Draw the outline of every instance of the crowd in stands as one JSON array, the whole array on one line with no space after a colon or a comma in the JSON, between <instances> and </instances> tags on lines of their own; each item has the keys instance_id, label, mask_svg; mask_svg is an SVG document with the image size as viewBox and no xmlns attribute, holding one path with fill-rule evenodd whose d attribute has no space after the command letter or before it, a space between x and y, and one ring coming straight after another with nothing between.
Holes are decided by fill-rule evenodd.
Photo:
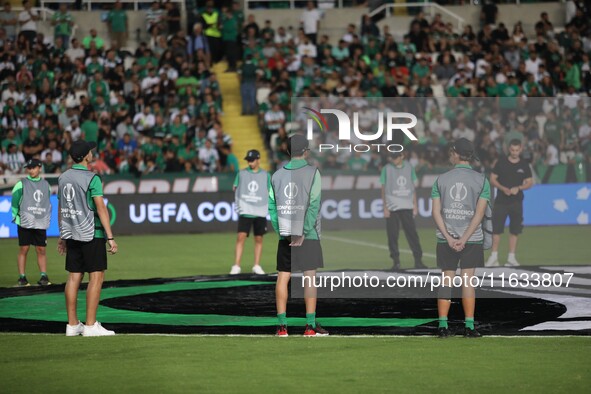
<instances>
[{"instance_id":1,"label":"crowd in stands","mask_svg":"<svg viewBox=\"0 0 591 394\"><path fill-rule=\"evenodd\" d=\"M532 31L524 31L520 23L510 27L499 21L496 7L484 6L481 27L465 26L462 32L436 14L430 21L419 11L403 37L394 37L387 25L381 28L366 14L358 25L351 24L337 43L319 34L323 14L311 1L303 11L300 26L274 26L271 20L257 21L253 15L245 16L238 3L217 10L210 1L198 12L190 13L189 33L181 29L179 8L172 2L153 3L146 14L146 33L151 38L132 51L128 51L129 30L126 10L118 3L102 16L110 37L100 37L94 28L81 42L71 35L76 21L64 3L51 19L55 31L51 41L38 32L39 15L24 0L22 12L12 12L8 2L0 13L0 132L1 140L0 173L22 173L24 161L36 156L43 160L45 173L59 173L70 164L67 152L72 142L81 138L99 143L95 172L103 173L130 173L138 176L155 172L200 172L237 171L237 163L232 152L232 140L223 127L223 103L218 80L211 67L225 56L229 72L239 71L244 115L258 114L260 128L276 166L287 160L287 136L296 123L306 121L291 111L291 97L401 97L401 106L415 106L421 122L415 131L420 141L407 144L408 157L414 164L430 168L445 164L445 143L462 135L476 142L483 167L490 168L511 136L524 141L526 157L534 163L573 164L589 161L591 146L591 120L588 95L591 90L591 9L579 1L563 31L556 31L545 12ZM376 154L357 154L350 160L336 154L315 157L321 168L368 170L382 166L384 158ZM433 97L446 96L450 102L469 97L487 100L469 99L460 117ZM482 113L493 102L499 110L499 117ZM269 91L268 96L257 102L257 90ZM321 138L331 138L327 132Z\"/></svg>"},{"instance_id":2,"label":"crowd in stands","mask_svg":"<svg viewBox=\"0 0 591 394\"><path fill-rule=\"evenodd\" d=\"M542 13L533 31L524 32L521 23L509 28L497 19L497 7L489 3L483 7L481 28L466 26L460 32L450 23L445 23L438 13L429 21L421 11L413 19L406 34L397 41L386 24L382 30L367 14L358 25L350 25L338 42L330 42L329 37L316 35L323 14L310 2L303 12L299 28L272 27L271 20L258 25L254 20L246 33L243 73L256 80L257 87L270 89L268 100L258 106L260 127L277 166L287 159L286 139L295 122L306 122L290 112L290 97L400 97L409 99L402 106L419 106L419 142L408 145L407 151L413 164L431 167L445 165L446 145L451 139L464 136L476 142L484 169L490 169L499 155L503 153L509 136L524 141L526 157L534 163L544 163L548 165L582 163L591 156L591 102L588 97L591 90L590 36L591 10L582 2L576 2L576 8L564 31L556 32L546 13ZM381 165L384 159L367 153L349 160L350 155L323 155L316 158L320 166L331 168L365 169ZM446 111L439 100L429 100L435 96L446 96L457 105L470 105L462 117L456 117L457 111ZM489 116L486 122L478 121L484 108L493 105L500 117ZM330 132L320 138L330 138Z\"/></svg>"},{"instance_id":3,"label":"crowd in stands","mask_svg":"<svg viewBox=\"0 0 591 394\"><path fill-rule=\"evenodd\" d=\"M116 2L111 10L103 13L103 21L108 27L109 37L100 37L95 25L81 42L71 34L76 22L65 2L51 17L54 35L50 40L38 31L39 14L24 0L22 12L13 12L8 1L0 13L2 24L0 28L0 174L24 174L23 164L29 159L38 158L44 162L44 173L58 174L72 164L68 152L72 143L80 138L98 143L97 156L93 170L101 174L130 173L138 176L155 172L205 172L238 171L238 164L232 152L232 139L224 130L221 118L223 103L216 74L211 70L213 59L209 56L207 39L203 34L203 24L197 24L191 36L181 29L180 14L176 4L154 2L146 13L146 33L151 38L132 51L126 46L129 38L128 14L120 2Z\"/></svg>"}]
</instances>

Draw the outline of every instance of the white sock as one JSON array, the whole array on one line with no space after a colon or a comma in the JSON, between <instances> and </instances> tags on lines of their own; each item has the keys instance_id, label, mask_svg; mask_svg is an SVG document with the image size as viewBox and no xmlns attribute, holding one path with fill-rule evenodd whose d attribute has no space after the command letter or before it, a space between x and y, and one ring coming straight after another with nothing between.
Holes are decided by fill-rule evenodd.
<instances>
[{"instance_id":1,"label":"white sock","mask_svg":"<svg viewBox=\"0 0 591 394\"><path fill-rule=\"evenodd\" d=\"M510 260L514 260L516 259L515 257L515 253L509 253L508 255L508 259Z\"/></svg>"},{"instance_id":2,"label":"white sock","mask_svg":"<svg viewBox=\"0 0 591 394\"><path fill-rule=\"evenodd\" d=\"M498 256L498 252L491 252L490 258L496 260L497 260Z\"/></svg>"}]
</instances>

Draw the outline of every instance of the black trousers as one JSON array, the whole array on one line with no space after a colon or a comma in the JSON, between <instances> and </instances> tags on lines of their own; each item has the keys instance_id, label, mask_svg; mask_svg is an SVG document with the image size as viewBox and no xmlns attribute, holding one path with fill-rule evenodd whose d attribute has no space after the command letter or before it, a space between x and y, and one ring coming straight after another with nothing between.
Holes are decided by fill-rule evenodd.
<instances>
[{"instance_id":1,"label":"black trousers","mask_svg":"<svg viewBox=\"0 0 591 394\"><path fill-rule=\"evenodd\" d=\"M222 57L222 42L221 38L215 37L207 36L211 57L212 64L214 64L220 61Z\"/></svg>"},{"instance_id":2,"label":"black trousers","mask_svg":"<svg viewBox=\"0 0 591 394\"><path fill-rule=\"evenodd\" d=\"M235 41L231 41L223 40L223 46L225 55L228 62L228 68L234 70L236 69L237 62L239 58L240 50L238 43Z\"/></svg>"},{"instance_id":3,"label":"black trousers","mask_svg":"<svg viewBox=\"0 0 591 394\"><path fill-rule=\"evenodd\" d=\"M414 219L412 210L406 210L390 211L390 217L386 219L387 227L388 245L389 243L390 256L395 263L401 261L399 257L400 253L398 243L399 234L401 225L413 254L415 264L422 262L422 254L423 254Z\"/></svg>"}]
</instances>

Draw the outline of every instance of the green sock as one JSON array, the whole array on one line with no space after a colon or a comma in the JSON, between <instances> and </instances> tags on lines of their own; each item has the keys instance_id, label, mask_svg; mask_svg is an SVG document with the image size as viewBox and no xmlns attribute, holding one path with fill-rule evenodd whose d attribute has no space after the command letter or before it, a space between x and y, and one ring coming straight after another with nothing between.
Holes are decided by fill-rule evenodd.
<instances>
[{"instance_id":1,"label":"green sock","mask_svg":"<svg viewBox=\"0 0 591 394\"><path fill-rule=\"evenodd\" d=\"M24 274L19 274L19 279L27 278L26 277L26 275Z\"/></svg>"},{"instance_id":2,"label":"green sock","mask_svg":"<svg viewBox=\"0 0 591 394\"><path fill-rule=\"evenodd\" d=\"M46 272L41 272L41 276L44 277L42 276L47 276Z\"/></svg>"},{"instance_id":3,"label":"green sock","mask_svg":"<svg viewBox=\"0 0 591 394\"><path fill-rule=\"evenodd\" d=\"M470 318L466 317L465 320L465 327L470 329L473 330L474 328L474 318L472 317Z\"/></svg>"},{"instance_id":4,"label":"green sock","mask_svg":"<svg viewBox=\"0 0 591 394\"><path fill-rule=\"evenodd\" d=\"M278 322L279 325L283 325L287 326L287 320L286 313L279 313L281 314L277 314Z\"/></svg>"},{"instance_id":5,"label":"green sock","mask_svg":"<svg viewBox=\"0 0 591 394\"><path fill-rule=\"evenodd\" d=\"M316 323L315 321L316 313L306 313L306 324L311 326L314 327L315 327Z\"/></svg>"},{"instance_id":6,"label":"green sock","mask_svg":"<svg viewBox=\"0 0 591 394\"><path fill-rule=\"evenodd\" d=\"M448 320L447 316L446 316L439 317L439 321L438 319L439 324L439 328L448 328Z\"/></svg>"}]
</instances>

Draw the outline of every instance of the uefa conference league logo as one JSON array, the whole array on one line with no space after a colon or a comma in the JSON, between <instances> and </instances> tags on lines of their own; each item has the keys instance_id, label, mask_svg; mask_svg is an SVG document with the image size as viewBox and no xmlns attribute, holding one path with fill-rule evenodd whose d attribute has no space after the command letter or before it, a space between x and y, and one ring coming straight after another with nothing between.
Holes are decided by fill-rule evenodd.
<instances>
[{"instance_id":1,"label":"uefa conference league logo","mask_svg":"<svg viewBox=\"0 0 591 394\"><path fill-rule=\"evenodd\" d=\"M257 182L253 180L254 181L249 182L247 186L248 191L250 196L255 196L258 190L259 190L259 186Z\"/></svg>"},{"instance_id":2,"label":"uefa conference league logo","mask_svg":"<svg viewBox=\"0 0 591 394\"><path fill-rule=\"evenodd\" d=\"M303 107L305 114L309 116L307 120L307 132L306 136L308 140L313 140L314 123L317 125L321 132L329 130L328 123L322 114L331 114L337 117L338 123L338 137L339 141L347 141L351 140L351 129L357 139L369 143L346 145L343 146L339 145L323 143L319 144L318 151L335 151L333 152L345 151L363 153L371 151L375 151L380 152L384 149L391 153L402 152L404 147L400 144L391 144L379 143L383 138L385 132L387 142L392 140L394 131L401 131L412 141L418 141L417 137L409 130L417 125L417 119L415 115L405 112L377 112L378 130L372 134L363 133L359 129L359 112L353 112L353 121L351 126L350 116L341 110L333 109L322 109L318 111L308 107ZM411 121L407 123L396 123L401 119L407 119ZM384 122L386 124L384 132Z\"/></svg>"},{"instance_id":3,"label":"uefa conference league logo","mask_svg":"<svg viewBox=\"0 0 591 394\"><path fill-rule=\"evenodd\" d=\"M73 202L75 195L75 191L72 184L68 182L64 188L63 187L62 194L66 201L69 208L73 210Z\"/></svg>"},{"instance_id":4,"label":"uefa conference league logo","mask_svg":"<svg viewBox=\"0 0 591 394\"><path fill-rule=\"evenodd\" d=\"M467 197L468 192L463 182L456 182L450 189L450 196L454 202L451 204L452 208L458 209L462 209L463 207L462 201Z\"/></svg>"},{"instance_id":5,"label":"uefa conference league logo","mask_svg":"<svg viewBox=\"0 0 591 394\"><path fill-rule=\"evenodd\" d=\"M42 199L44 195L42 191L40 190L35 190L35 191L33 194L33 198L35 202L35 206L38 207L39 207Z\"/></svg>"},{"instance_id":6,"label":"uefa conference league logo","mask_svg":"<svg viewBox=\"0 0 591 394\"><path fill-rule=\"evenodd\" d=\"M299 191L298 187L295 182L289 182L285 187L283 191L286 198L286 205L294 205L296 201L295 202L295 197L297 196Z\"/></svg>"}]
</instances>

